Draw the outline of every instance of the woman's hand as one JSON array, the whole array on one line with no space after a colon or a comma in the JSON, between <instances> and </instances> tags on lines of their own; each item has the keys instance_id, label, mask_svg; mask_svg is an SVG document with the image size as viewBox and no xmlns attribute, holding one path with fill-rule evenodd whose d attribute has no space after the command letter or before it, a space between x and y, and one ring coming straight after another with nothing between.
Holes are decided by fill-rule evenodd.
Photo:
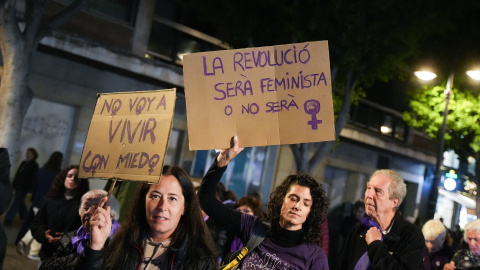
<instances>
[{"instance_id":1,"label":"woman's hand","mask_svg":"<svg viewBox=\"0 0 480 270\"><path fill-rule=\"evenodd\" d=\"M244 149L245 148L240 148L238 142L238 137L234 135L233 140L233 146L230 148L221 151L217 157L217 164L219 167L223 167L227 166L230 161Z\"/></svg>"},{"instance_id":2,"label":"woman's hand","mask_svg":"<svg viewBox=\"0 0 480 270\"><path fill-rule=\"evenodd\" d=\"M105 210L103 207L108 199L108 197L104 197L100 202L98 207L90 220L90 248L94 250L99 250L103 249L104 245L110 234L112 226L112 222L110 213L110 209L109 205Z\"/></svg>"},{"instance_id":3,"label":"woman's hand","mask_svg":"<svg viewBox=\"0 0 480 270\"><path fill-rule=\"evenodd\" d=\"M443 269L446 270L452 270L456 269L456 268L453 262L448 262L450 263L445 264Z\"/></svg>"},{"instance_id":4,"label":"woman's hand","mask_svg":"<svg viewBox=\"0 0 480 270\"><path fill-rule=\"evenodd\" d=\"M49 229L45 231L45 237L48 243L55 244L59 242L61 238L64 234L65 233L60 232L56 232L55 235L52 236L51 233L51 229Z\"/></svg>"}]
</instances>

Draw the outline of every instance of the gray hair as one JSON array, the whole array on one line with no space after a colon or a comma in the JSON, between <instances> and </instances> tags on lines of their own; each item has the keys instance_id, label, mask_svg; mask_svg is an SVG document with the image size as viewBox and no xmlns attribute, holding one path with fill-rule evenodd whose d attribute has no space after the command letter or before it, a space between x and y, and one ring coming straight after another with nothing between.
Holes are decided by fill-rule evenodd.
<instances>
[{"instance_id":1,"label":"gray hair","mask_svg":"<svg viewBox=\"0 0 480 270\"><path fill-rule=\"evenodd\" d=\"M444 225L441 221L432 219L432 220L427 221L424 225L422 229L422 232L425 238L430 238L432 237L436 239L440 239L445 238L446 234L446 229Z\"/></svg>"},{"instance_id":2,"label":"gray hair","mask_svg":"<svg viewBox=\"0 0 480 270\"><path fill-rule=\"evenodd\" d=\"M370 178L370 179L377 175L381 174L391 179L393 181L392 182L389 188L389 198L392 199L399 199L399 203L397 205L394 209L396 211L399 207L405 197L407 192L406 187L406 185L404 181L398 173L392 170L386 169L381 169L383 170L378 170L374 172Z\"/></svg>"},{"instance_id":3,"label":"gray hair","mask_svg":"<svg viewBox=\"0 0 480 270\"><path fill-rule=\"evenodd\" d=\"M94 189L85 193L81 198L81 204L79 210L79 215L81 215L81 211L82 211L85 200L90 197L101 198L102 198L108 195L107 191L99 189ZM112 195L111 195L108 201L108 203L110 207L110 213L113 220L118 220L119 218L119 204L117 199Z\"/></svg>"},{"instance_id":4,"label":"gray hair","mask_svg":"<svg viewBox=\"0 0 480 270\"><path fill-rule=\"evenodd\" d=\"M475 231L480 232L480 220L478 219L471 221L467 224L465 225L464 230L464 238L467 243L467 237L466 235L467 231Z\"/></svg>"}]
</instances>

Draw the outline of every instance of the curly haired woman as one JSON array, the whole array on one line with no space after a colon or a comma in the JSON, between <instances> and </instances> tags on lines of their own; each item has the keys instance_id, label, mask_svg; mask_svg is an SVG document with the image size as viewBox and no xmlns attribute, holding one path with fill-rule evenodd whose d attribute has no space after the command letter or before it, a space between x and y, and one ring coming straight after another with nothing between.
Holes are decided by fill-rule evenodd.
<instances>
[{"instance_id":1,"label":"curly haired woman","mask_svg":"<svg viewBox=\"0 0 480 270\"><path fill-rule=\"evenodd\" d=\"M320 224L325 220L329 202L322 185L318 184L316 180L310 176L303 174L297 173L288 176L283 182L270 196L270 200L267 207L267 219L270 223L265 239L242 260L239 269L328 269L328 261L326 256L319 244ZM198 194L202 208L212 218L222 224L228 229L233 231L245 244L253 233L257 224L263 222L257 217L238 212L225 206L215 198L215 188L224 173L229 162L244 149L238 146L238 138L234 136L234 146L221 152L210 169L204 177Z\"/></svg>"}]
</instances>

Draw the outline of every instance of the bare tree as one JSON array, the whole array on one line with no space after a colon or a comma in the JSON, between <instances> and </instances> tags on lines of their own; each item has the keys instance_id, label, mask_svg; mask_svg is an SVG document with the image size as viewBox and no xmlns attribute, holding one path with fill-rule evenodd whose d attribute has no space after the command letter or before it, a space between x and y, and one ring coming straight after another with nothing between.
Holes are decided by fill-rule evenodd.
<instances>
[{"instance_id":1,"label":"bare tree","mask_svg":"<svg viewBox=\"0 0 480 270\"><path fill-rule=\"evenodd\" d=\"M0 86L0 146L8 148L13 161L19 147L19 141L23 120L29 106L33 97L33 93L29 86L29 82L32 60L41 39L50 34L62 24L76 12L80 10L90 2L90 0L76 0L66 7L60 12L46 19L45 10L49 0L26 0L22 1L10 0L0 0L0 47L3 61L3 65L0 70L1 81Z\"/></svg>"}]
</instances>

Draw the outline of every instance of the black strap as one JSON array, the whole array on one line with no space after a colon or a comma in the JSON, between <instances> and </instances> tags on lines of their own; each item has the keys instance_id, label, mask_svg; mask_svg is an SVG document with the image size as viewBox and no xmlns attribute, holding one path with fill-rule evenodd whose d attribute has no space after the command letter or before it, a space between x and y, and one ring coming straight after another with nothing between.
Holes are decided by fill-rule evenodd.
<instances>
[{"instance_id":1,"label":"black strap","mask_svg":"<svg viewBox=\"0 0 480 270\"><path fill-rule=\"evenodd\" d=\"M221 268L219 269L224 270L233 270L237 269L241 260L245 258L248 253L255 248L263 241L266 236L266 233L269 227L269 224L263 221L261 223L257 223L255 227L253 235L250 238L245 246L240 250L236 252L236 257L227 264Z\"/></svg>"}]
</instances>

